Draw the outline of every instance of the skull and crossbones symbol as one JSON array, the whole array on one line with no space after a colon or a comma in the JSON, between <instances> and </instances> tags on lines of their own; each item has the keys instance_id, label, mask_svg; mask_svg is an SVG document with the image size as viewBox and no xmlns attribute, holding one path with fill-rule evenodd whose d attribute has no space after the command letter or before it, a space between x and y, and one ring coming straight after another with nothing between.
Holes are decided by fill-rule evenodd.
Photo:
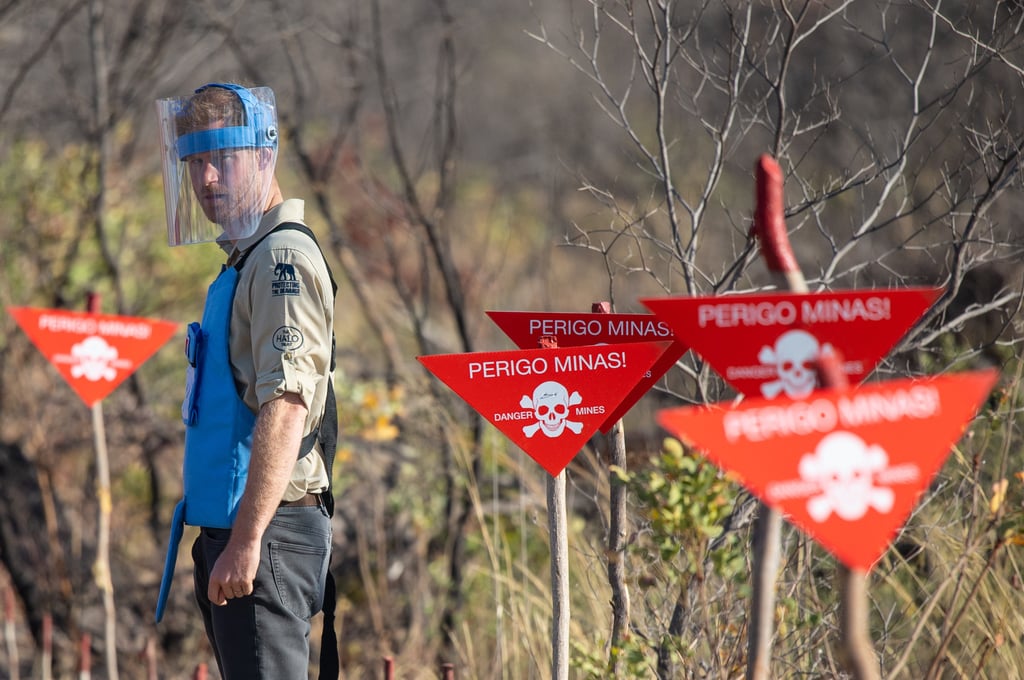
<instances>
[{"instance_id":1,"label":"skull and crossbones symbol","mask_svg":"<svg viewBox=\"0 0 1024 680\"><path fill-rule=\"evenodd\" d=\"M817 379L814 364L820 352L831 351L831 345L827 343L821 347L814 335L802 330L791 330L780 336L776 341L774 347L765 346L759 351L758 359L762 364L774 366L778 376L777 380L767 382L761 385L761 391L764 398L772 399L784 391L787 396L797 399L805 398L815 389Z\"/></svg>"},{"instance_id":2,"label":"skull and crossbones symbol","mask_svg":"<svg viewBox=\"0 0 1024 680\"><path fill-rule=\"evenodd\" d=\"M90 336L73 346L71 350L71 357L75 363L70 369L72 377L77 378L85 377L89 381L96 381L103 380L112 381L117 375L117 371L112 365L118 358L118 350L110 345L100 336Z\"/></svg>"},{"instance_id":3,"label":"skull and crossbones symbol","mask_svg":"<svg viewBox=\"0 0 1024 680\"><path fill-rule=\"evenodd\" d=\"M883 513L889 512L893 506L894 494L891 488L874 486L873 476L888 467L888 455L880 446L867 444L857 436L849 432L839 431L828 435L821 440L813 453L804 455L799 462L799 475L806 481L816 482L823 493L808 499L807 510L812 519L818 522L826 520L833 511L839 518L846 520L858 520L871 508Z\"/></svg>"},{"instance_id":4,"label":"skull and crossbones symbol","mask_svg":"<svg viewBox=\"0 0 1024 680\"><path fill-rule=\"evenodd\" d=\"M559 437L567 428L577 435L583 430L583 423L568 420L569 407L580 404L582 399L578 392L574 391L570 395L567 389L558 382L547 381L538 385L533 392L533 396L523 395L519 405L523 408L533 410L537 422L523 427L523 432L528 438L540 431L550 438Z\"/></svg>"}]
</instances>

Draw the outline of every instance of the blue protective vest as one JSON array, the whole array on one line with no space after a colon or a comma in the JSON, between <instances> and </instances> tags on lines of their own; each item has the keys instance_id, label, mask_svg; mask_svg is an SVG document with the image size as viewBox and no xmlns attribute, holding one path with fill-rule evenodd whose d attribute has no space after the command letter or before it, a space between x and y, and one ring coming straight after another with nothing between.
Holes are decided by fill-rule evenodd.
<instances>
[{"instance_id":1,"label":"blue protective vest","mask_svg":"<svg viewBox=\"0 0 1024 680\"><path fill-rule=\"evenodd\" d=\"M239 272L233 267L225 267L209 288L201 324L189 324L185 353L189 363L185 398L182 407L182 417L186 426L183 471L184 497L175 508L155 620L161 620L169 591L184 525L226 529L232 526L245 486L251 453L252 435L256 418L238 394L231 368L229 353L229 332L232 306Z\"/></svg>"},{"instance_id":2,"label":"blue protective vest","mask_svg":"<svg viewBox=\"0 0 1024 680\"><path fill-rule=\"evenodd\" d=\"M229 353L229 331L232 306L239 273L234 267L226 267L209 288L201 324L189 324L186 351L189 362L190 383L182 409L183 420L186 426L183 471L184 497L184 523L193 526L227 529L232 526L246 482L256 417L238 394L231 368Z\"/></svg>"}]
</instances>

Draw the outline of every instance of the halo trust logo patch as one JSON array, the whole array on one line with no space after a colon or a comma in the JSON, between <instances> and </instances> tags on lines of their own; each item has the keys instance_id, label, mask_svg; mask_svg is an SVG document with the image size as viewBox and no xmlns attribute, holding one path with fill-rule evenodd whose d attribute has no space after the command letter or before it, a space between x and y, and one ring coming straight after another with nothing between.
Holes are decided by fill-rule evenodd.
<instances>
[{"instance_id":1,"label":"halo trust logo patch","mask_svg":"<svg viewBox=\"0 0 1024 680\"><path fill-rule=\"evenodd\" d=\"M304 337L300 330L291 326L281 326L273 333L273 344L275 348L280 351L285 351L298 349L303 345Z\"/></svg>"}]
</instances>

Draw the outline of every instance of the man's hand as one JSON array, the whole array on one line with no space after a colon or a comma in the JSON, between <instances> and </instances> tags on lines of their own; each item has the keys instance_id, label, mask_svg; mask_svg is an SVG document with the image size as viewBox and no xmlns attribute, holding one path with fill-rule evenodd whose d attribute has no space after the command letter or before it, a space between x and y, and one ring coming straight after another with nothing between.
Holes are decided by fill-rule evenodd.
<instances>
[{"instance_id":1,"label":"man's hand","mask_svg":"<svg viewBox=\"0 0 1024 680\"><path fill-rule=\"evenodd\" d=\"M227 605L227 600L247 596L253 593L253 585L260 560L260 543L245 545L243 541L236 541L232 538L214 564L210 577L207 596L212 604L220 606Z\"/></svg>"}]
</instances>

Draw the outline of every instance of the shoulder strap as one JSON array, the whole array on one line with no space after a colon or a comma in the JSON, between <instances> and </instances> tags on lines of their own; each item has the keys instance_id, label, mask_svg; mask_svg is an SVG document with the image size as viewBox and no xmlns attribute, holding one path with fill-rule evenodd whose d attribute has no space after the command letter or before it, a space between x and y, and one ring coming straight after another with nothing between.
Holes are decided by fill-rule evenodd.
<instances>
[{"instance_id":1,"label":"shoulder strap","mask_svg":"<svg viewBox=\"0 0 1024 680\"><path fill-rule=\"evenodd\" d=\"M310 432L301 442L298 457L300 458L313 449L315 443L319 441L321 454L329 480L332 479L334 458L337 446L337 409L333 385L329 383L325 403L325 408L319 427ZM241 271L249 256L261 242L274 233L285 230L297 230L309 237L320 251L332 285L332 296L336 296L337 286L333 273L315 235L308 226L295 222L286 222L277 226L262 237L240 255L234 266L236 270ZM332 517L334 513L334 503L333 494L330 488L323 494L325 506ZM333 332L330 360L330 372L336 369L336 340Z\"/></svg>"},{"instance_id":2,"label":"shoulder strap","mask_svg":"<svg viewBox=\"0 0 1024 680\"><path fill-rule=\"evenodd\" d=\"M280 231L289 230L294 230L305 234L317 247L323 258L323 252L315 235L309 227L303 224L295 222L285 222L277 226L264 235L240 255L234 266L236 270L241 271L249 256L261 242L272 234ZM337 292L337 285L331 269L326 257L324 257L324 262L328 272L332 287L332 292L335 296Z\"/></svg>"}]
</instances>

